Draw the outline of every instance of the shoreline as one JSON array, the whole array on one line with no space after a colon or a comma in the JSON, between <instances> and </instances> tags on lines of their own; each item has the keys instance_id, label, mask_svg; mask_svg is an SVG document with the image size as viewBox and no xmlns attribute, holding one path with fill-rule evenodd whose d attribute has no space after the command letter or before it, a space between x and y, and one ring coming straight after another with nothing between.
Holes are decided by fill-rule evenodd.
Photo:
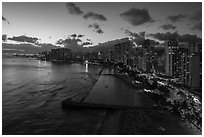
<instances>
[{"instance_id":1,"label":"shoreline","mask_svg":"<svg viewBox=\"0 0 204 137\"><path fill-rule=\"evenodd\" d=\"M149 107L140 107L121 109L122 108L117 108L117 106L103 106L103 104L101 108L108 111L109 110L113 111L115 107L115 109L121 111L120 116L113 123L119 123L118 128L117 134L130 134L128 135L137 134L142 134L140 135L149 134L147 135L154 134L158 134L156 135L163 134L168 134L166 135L175 134L184 134L182 135L189 134L202 134L202 129L200 132L197 127L186 120L183 121L183 120L178 117L178 116L171 113L167 110L163 108L159 108L155 107L152 106L153 101L149 96L148 94L141 93L144 98L148 100ZM98 80L101 75L107 75L112 76L122 81L129 86L130 86L137 90L139 89L143 89L144 87L140 85L139 86L132 83L131 78L128 78L128 76L117 74L118 73L112 74L103 74L104 70L109 68L103 68L98 72L99 76L95 82L87 95L84 99L88 96L91 91L91 90ZM181 131L178 131L173 125L172 121L183 124ZM95 107L94 111L95 110L100 109L96 106L90 104L85 107L86 108L90 109ZM143 126L137 128L139 128L140 129L135 129L136 125L131 123L143 123ZM164 119L169 119L170 121L167 120L167 124L169 121L171 124L169 125L165 125ZM142 122L140 121L147 121L149 120L146 125ZM111 122L104 121L101 123L107 123L111 124ZM134 116L138 114L140 113L140 115L136 117ZM159 126L157 125L160 125L158 123L162 124L164 126ZM157 126L159 127L157 129L153 126ZM154 120L158 121L155 123L151 121L156 121ZM97 105L100 107L100 104ZM83 104L81 107L83 108ZM108 126L109 128L109 125L105 125ZM163 114L166 113L166 115ZM123 122L126 121L126 123ZM173 119L175 120L170 120Z\"/></svg>"},{"instance_id":2,"label":"shoreline","mask_svg":"<svg viewBox=\"0 0 204 137\"><path fill-rule=\"evenodd\" d=\"M36 134L44 134L48 133L59 134L72 134L70 133L77 134L126 134L158 134L165 129L165 132L169 130L163 126L158 124L159 119L164 119L165 116L160 117L163 113L157 112L161 109L155 108L149 108L145 107L118 109L114 110L109 107L98 110L98 106L94 109L81 107L85 109L83 110L81 109L75 110L75 108L71 109L66 112L61 108L61 101L69 97L75 99L75 101L79 101L87 94L88 96L92 89L99 80L100 77L106 77L105 83L100 83L104 88L100 91L103 91L109 88L109 92L111 92L109 82L113 79L119 79L120 75L116 78L113 74L113 70L111 69L99 67L94 65L90 65L89 70L85 73L85 66L80 67L81 69L78 71L76 76L71 74L67 66L62 67L66 72L61 73L59 70L60 65L56 68L56 72L50 78L50 74L44 73L46 77L45 76L43 81L35 80L37 82L30 82L34 88L39 81L40 86L49 85L52 87L46 89L36 89L35 92L29 92L31 89L24 90L26 95L22 93L22 97L29 100L22 100L22 105L18 103L19 107L24 109L22 110L19 109L19 113L12 113L6 112L11 115L4 115L4 125L3 130L6 132L3 134L16 134L14 133L23 134L27 134L31 133ZM132 81L125 75L121 75L121 82L126 84L129 86L133 83L127 83ZM120 94L119 89L120 84L116 83L115 86L118 87L115 94L112 96L110 96L110 100L118 99L113 96ZM149 125L153 125L157 123L158 128L150 127L156 131L148 132L146 130ZM44 125L46 129L40 129L38 125L40 121L43 127ZM126 101L133 99L126 98L127 96L120 96L121 99L125 98ZM18 117L16 122L17 126L16 126L11 122L15 121L15 116ZM73 66L76 70L80 65L69 65L69 67ZM143 98L146 103L148 98L149 94L144 94L148 97ZM15 97L10 99L18 102L19 99ZM143 120L150 122L146 124L142 125ZM36 118L34 111L40 112ZM34 107L33 112L30 112L30 108L33 106ZM126 92L127 88L123 88L122 93ZM125 131L120 133L119 127ZM126 126L122 122L122 120L126 121ZM140 100L140 96L134 99ZM36 72L39 72L37 66L36 68ZM38 62L34 61L38 67ZM24 70L21 74L26 74ZM130 130L125 130L127 126ZM53 83L56 85L52 88ZM29 82L26 79L25 83ZM30 94L27 95L27 90ZM58 130L54 131L56 127ZM133 131L138 131L138 129L140 133ZM23 65L22 68L26 68ZM38 76L37 74L32 76ZM39 95L39 91L42 91ZM25 104L25 107L21 106ZM11 110L15 109L15 106ZM69 72L72 76L70 77ZM105 72L108 74L103 74ZM28 115L23 115L28 113ZM14 105L13 103L11 107ZM44 111L37 111L42 110ZM98 130L91 130L96 129Z\"/></svg>"},{"instance_id":3,"label":"shoreline","mask_svg":"<svg viewBox=\"0 0 204 137\"><path fill-rule=\"evenodd\" d=\"M101 75L102 71L103 71L103 67L101 67L101 70L97 73L97 77L95 81L93 82L91 86L87 92L87 94L82 98L80 102L82 103L84 100L90 93L92 89L98 80Z\"/></svg>"}]
</instances>

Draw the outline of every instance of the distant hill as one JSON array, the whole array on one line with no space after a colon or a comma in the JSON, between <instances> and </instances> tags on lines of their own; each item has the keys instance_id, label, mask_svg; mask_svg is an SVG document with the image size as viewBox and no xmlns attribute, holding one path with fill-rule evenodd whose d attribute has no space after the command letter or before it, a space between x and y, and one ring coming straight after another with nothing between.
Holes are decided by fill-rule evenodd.
<instances>
[{"instance_id":1,"label":"distant hill","mask_svg":"<svg viewBox=\"0 0 204 137\"><path fill-rule=\"evenodd\" d=\"M118 39L114 40L99 44L95 46L89 47L89 51L94 52L99 51L103 51L109 48L109 49L113 49L114 47L114 45L124 42L131 41L127 38L121 38L123 39Z\"/></svg>"},{"instance_id":2,"label":"distant hill","mask_svg":"<svg viewBox=\"0 0 204 137\"><path fill-rule=\"evenodd\" d=\"M43 43L45 44L40 44L37 46L30 44L14 44L2 43L2 53L10 53L27 54L35 54L44 51L51 51L51 49L60 48L61 48L60 46L56 46L51 44ZM114 40L99 44L95 46L88 47L84 47L75 43L70 42L63 46L66 48L68 48L75 52L77 51L82 52L92 52L103 51L107 49L108 48L114 48L114 46L115 44L127 41L129 41L129 39L127 38L121 38L123 39L118 39Z\"/></svg>"},{"instance_id":3,"label":"distant hill","mask_svg":"<svg viewBox=\"0 0 204 137\"><path fill-rule=\"evenodd\" d=\"M34 54L38 53L42 51L49 51L54 48L58 48L58 46L55 46L51 44L39 44L39 46L35 46L31 44L14 44L2 43L2 53L11 53L26 54Z\"/></svg>"}]
</instances>

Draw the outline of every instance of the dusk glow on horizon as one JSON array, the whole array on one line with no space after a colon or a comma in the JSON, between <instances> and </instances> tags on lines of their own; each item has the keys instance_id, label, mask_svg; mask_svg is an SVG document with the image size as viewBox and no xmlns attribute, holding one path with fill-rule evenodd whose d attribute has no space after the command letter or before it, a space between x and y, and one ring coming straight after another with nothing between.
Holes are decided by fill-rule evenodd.
<instances>
[{"instance_id":1,"label":"dusk glow on horizon","mask_svg":"<svg viewBox=\"0 0 204 137\"><path fill-rule=\"evenodd\" d=\"M158 34L162 33L164 35L167 33L177 33L180 35L187 34L196 35L201 38L202 36L202 3L194 2L196 3L159 3L155 2L151 3L147 2L143 3L142 2L128 3L105 2L101 3L97 2L71 3L66 3L62 2L56 3L43 3L21 2L17 3L9 2L3 2L2 7L2 27L3 29L2 34L7 35L7 39L24 35L28 37L35 37L39 43L47 43L56 44L58 40L66 38L73 34L81 35L80 39L85 43L91 40L91 43L86 44L94 45L108 41L122 38L130 36L129 32L136 33L145 32L145 35L149 37L158 39L158 37L154 37L153 34ZM15 41L13 38L9 40ZM8 39L7 43L9 43Z\"/></svg>"}]
</instances>

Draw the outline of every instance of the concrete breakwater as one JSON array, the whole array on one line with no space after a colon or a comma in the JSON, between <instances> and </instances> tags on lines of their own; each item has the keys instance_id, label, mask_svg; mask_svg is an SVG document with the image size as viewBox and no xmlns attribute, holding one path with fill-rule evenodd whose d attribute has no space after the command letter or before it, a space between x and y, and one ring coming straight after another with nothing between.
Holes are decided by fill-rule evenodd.
<instances>
[{"instance_id":1,"label":"concrete breakwater","mask_svg":"<svg viewBox=\"0 0 204 137\"><path fill-rule=\"evenodd\" d=\"M121 75L114 73L113 74L110 70L104 69L102 69L99 73L99 78L95 81L93 85L87 93L87 95L79 102L81 103L71 102L73 101L69 98L62 102L63 109L64 108L73 106L78 107L90 107L97 108L95 107L104 108L108 108L113 109L115 105L116 110L118 108L122 109L134 107L137 106L141 106L145 103L141 103L142 101L141 96L137 94L136 94L139 89L140 87L141 89L141 85L137 84L131 83L131 79Z\"/></svg>"},{"instance_id":2,"label":"concrete breakwater","mask_svg":"<svg viewBox=\"0 0 204 137\"><path fill-rule=\"evenodd\" d=\"M112 134L114 135L119 134L119 129L121 116L121 112L124 110L131 109L144 106L144 100L142 96L135 93L139 93L132 87L128 85L122 80L121 79L114 76L115 74L111 72L111 71L107 69L103 69L103 71L99 71L98 75L99 74L100 74L98 78L88 92L88 93L84 99L79 102L74 102L68 98L61 103L63 110L68 110L67 112L75 110L76 112L77 110L81 113L88 111L90 113L100 112L101 116L98 120L97 125L93 132L90 134Z\"/></svg>"},{"instance_id":3,"label":"concrete breakwater","mask_svg":"<svg viewBox=\"0 0 204 137\"><path fill-rule=\"evenodd\" d=\"M86 109L88 108L100 110L100 109L105 110L103 109L108 110L120 110L134 108L136 107L127 106L117 105L99 104L94 103L80 102L76 102L69 100L71 99L67 99L63 101L62 102L62 108L65 109Z\"/></svg>"}]
</instances>

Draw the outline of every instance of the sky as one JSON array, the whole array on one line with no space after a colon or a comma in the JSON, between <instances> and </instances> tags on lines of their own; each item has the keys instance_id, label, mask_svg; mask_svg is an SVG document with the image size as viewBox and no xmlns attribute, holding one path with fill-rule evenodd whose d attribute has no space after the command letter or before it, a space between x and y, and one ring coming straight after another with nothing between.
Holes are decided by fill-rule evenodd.
<instances>
[{"instance_id":1,"label":"sky","mask_svg":"<svg viewBox=\"0 0 204 137\"><path fill-rule=\"evenodd\" d=\"M154 3L146 2L129 2L125 3L109 2L86 2L82 3L78 2L70 3L59 2L45 3L37 2L39 3L26 2L2 2L2 34L5 34L10 40L19 41L18 37L23 36L28 37L27 42L37 41L40 43L50 43L54 44L58 43L61 38L61 43L68 37L80 38L85 43L92 45L94 45L108 41L129 36L135 36L143 34L144 37L148 37L159 40L164 40L166 35L174 35L182 37L185 34L189 34L190 36L202 38L202 3L197 2L193 3L185 2L180 3L174 2L170 3L164 2L165 3L152 2Z\"/></svg>"}]
</instances>

